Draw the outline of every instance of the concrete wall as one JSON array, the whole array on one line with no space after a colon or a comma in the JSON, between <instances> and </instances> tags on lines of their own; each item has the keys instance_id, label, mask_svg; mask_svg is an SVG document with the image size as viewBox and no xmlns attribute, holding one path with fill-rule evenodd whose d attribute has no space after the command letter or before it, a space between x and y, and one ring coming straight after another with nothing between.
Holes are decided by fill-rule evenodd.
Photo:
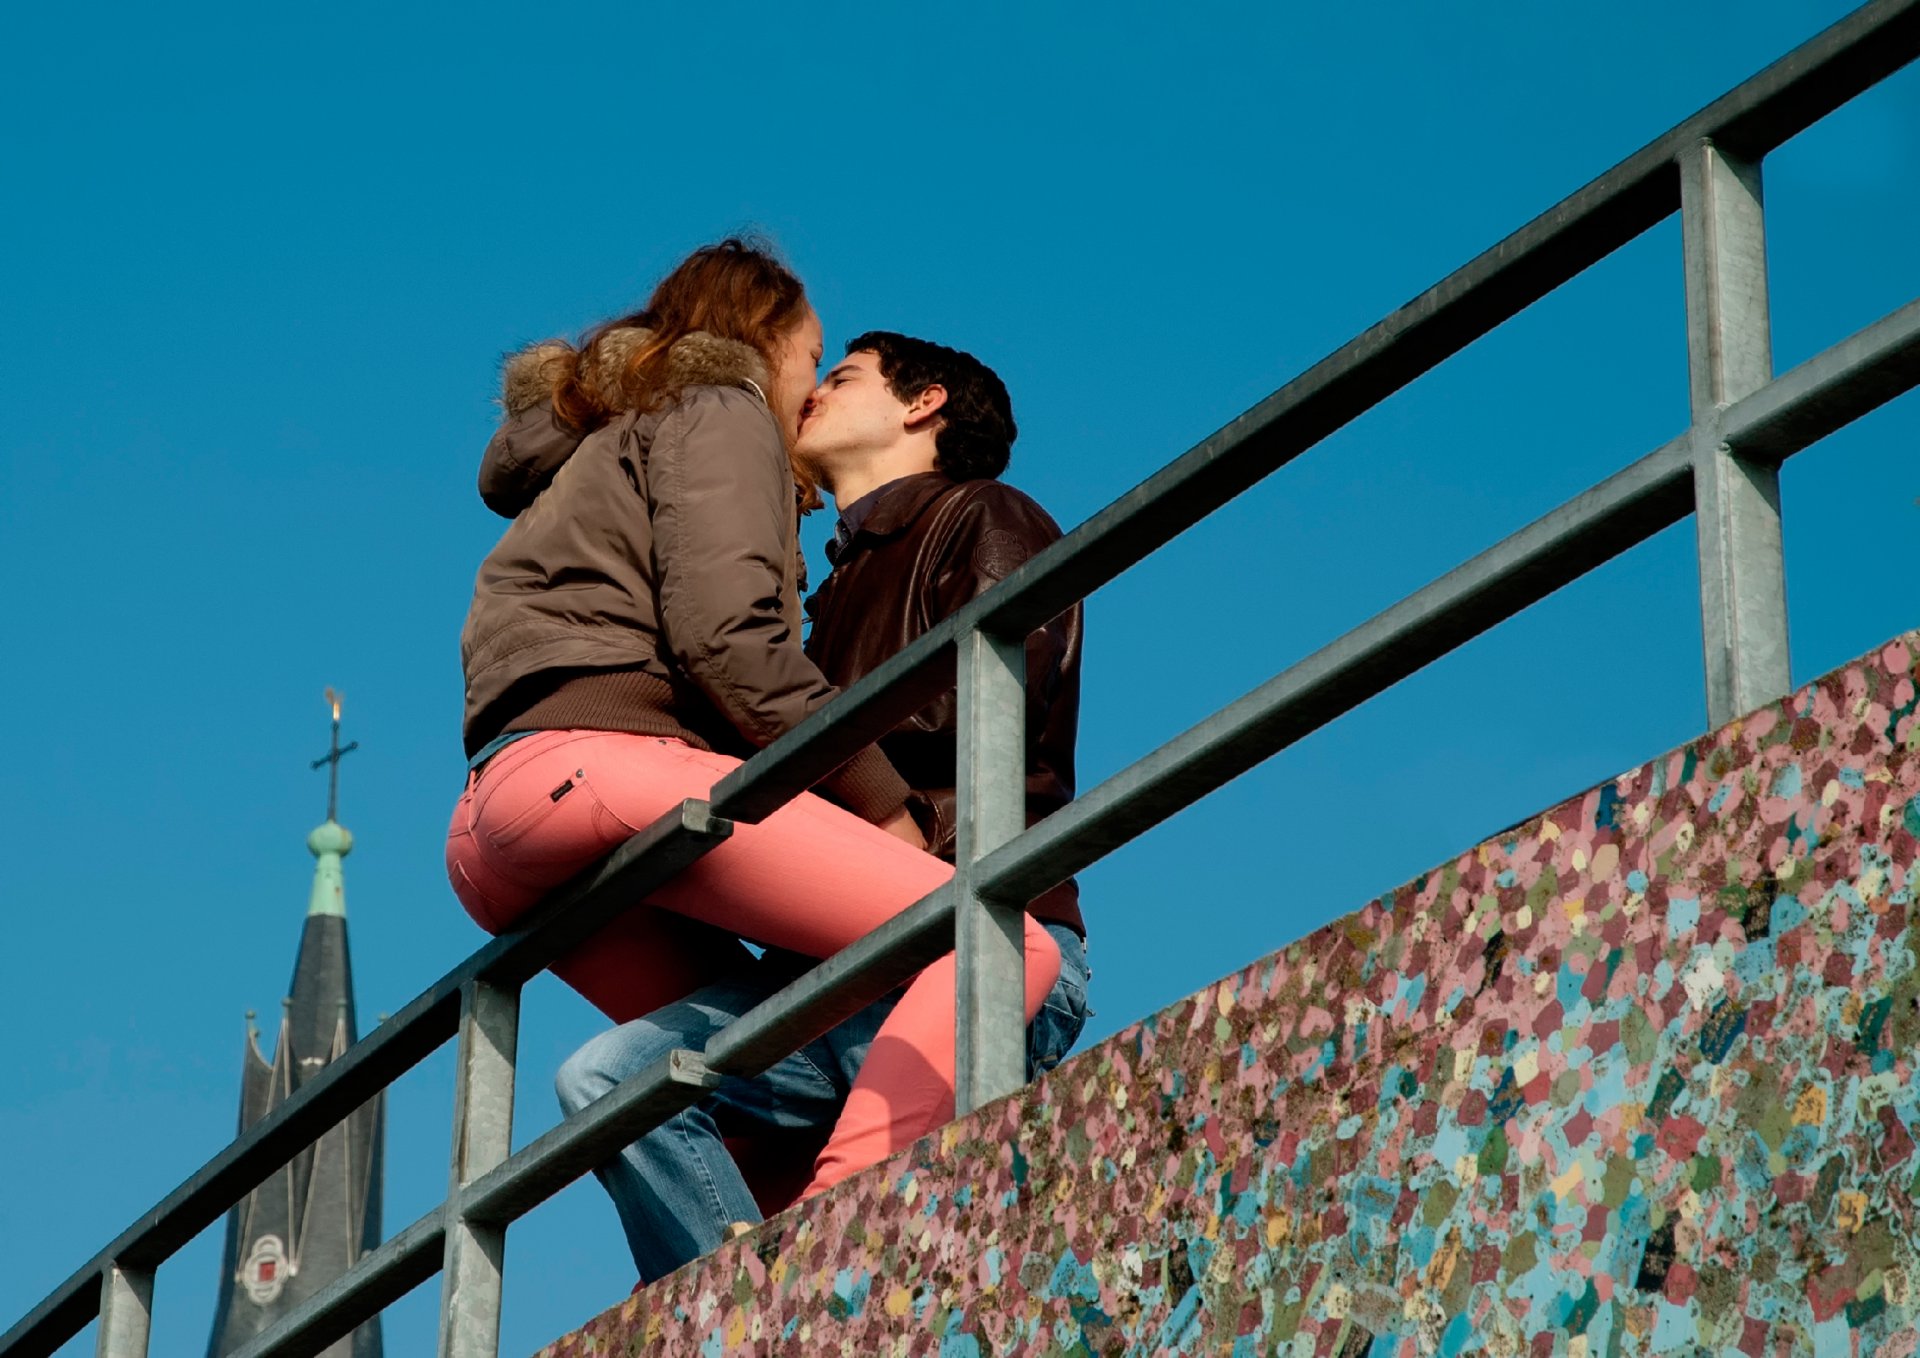
<instances>
[{"instance_id":1,"label":"concrete wall","mask_svg":"<svg viewBox=\"0 0 1920 1358\"><path fill-rule=\"evenodd\" d=\"M1912 1082L1920 985L1909 929L1920 799L1917 633L1712 735L1564 804L1082 1054L1017 1098L993 1106L609 1311L547 1354L1293 1354L1298 1355L1913 1354L1920 1310L1919 1095Z\"/></svg>"}]
</instances>

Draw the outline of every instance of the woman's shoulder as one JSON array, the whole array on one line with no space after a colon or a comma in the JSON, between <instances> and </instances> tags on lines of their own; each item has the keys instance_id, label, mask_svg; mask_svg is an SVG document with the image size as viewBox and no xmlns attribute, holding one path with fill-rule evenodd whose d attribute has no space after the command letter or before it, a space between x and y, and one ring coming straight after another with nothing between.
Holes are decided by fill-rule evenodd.
<instances>
[{"instance_id":1,"label":"woman's shoulder","mask_svg":"<svg viewBox=\"0 0 1920 1358\"><path fill-rule=\"evenodd\" d=\"M681 388L658 410L653 425L661 437L722 437L739 440L755 448L782 446L778 425L760 391L747 386L717 383L692 385Z\"/></svg>"}]
</instances>

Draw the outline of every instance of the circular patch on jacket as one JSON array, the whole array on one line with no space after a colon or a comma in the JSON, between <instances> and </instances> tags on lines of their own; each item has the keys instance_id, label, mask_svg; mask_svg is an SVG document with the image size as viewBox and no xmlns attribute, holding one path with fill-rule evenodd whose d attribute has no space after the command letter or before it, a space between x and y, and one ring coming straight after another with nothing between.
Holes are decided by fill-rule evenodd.
<instances>
[{"instance_id":1,"label":"circular patch on jacket","mask_svg":"<svg viewBox=\"0 0 1920 1358\"><path fill-rule=\"evenodd\" d=\"M1011 573L1032 556L1030 549L1015 533L1003 528L992 528L983 534L973 554L973 565L977 574L992 579L1002 579Z\"/></svg>"}]
</instances>

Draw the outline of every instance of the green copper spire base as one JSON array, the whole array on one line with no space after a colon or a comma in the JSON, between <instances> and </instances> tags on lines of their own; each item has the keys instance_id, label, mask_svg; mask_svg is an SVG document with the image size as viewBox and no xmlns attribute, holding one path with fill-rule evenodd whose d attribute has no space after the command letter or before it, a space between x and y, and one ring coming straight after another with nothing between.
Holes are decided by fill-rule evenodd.
<instances>
[{"instance_id":1,"label":"green copper spire base","mask_svg":"<svg viewBox=\"0 0 1920 1358\"><path fill-rule=\"evenodd\" d=\"M308 916L345 916L343 859L353 848L353 838L350 832L331 818L309 834L306 845L317 860L310 898Z\"/></svg>"}]
</instances>

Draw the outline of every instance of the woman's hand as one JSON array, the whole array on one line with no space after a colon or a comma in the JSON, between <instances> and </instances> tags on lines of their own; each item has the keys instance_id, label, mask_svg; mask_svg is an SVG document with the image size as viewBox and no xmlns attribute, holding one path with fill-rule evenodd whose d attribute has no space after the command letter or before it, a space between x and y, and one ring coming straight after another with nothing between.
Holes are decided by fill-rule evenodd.
<instances>
[{"instance_id":1,"label":"woman's hand","mask_svg":"<svg viewBox=\"0 0 1920 1358\"><path fill-rule=\"evenodd\" d=\"M878 823L880 828L924 852L927 848L927 842L917 823L903 806L886 820Z\"/></svg>"}]
</instances>

